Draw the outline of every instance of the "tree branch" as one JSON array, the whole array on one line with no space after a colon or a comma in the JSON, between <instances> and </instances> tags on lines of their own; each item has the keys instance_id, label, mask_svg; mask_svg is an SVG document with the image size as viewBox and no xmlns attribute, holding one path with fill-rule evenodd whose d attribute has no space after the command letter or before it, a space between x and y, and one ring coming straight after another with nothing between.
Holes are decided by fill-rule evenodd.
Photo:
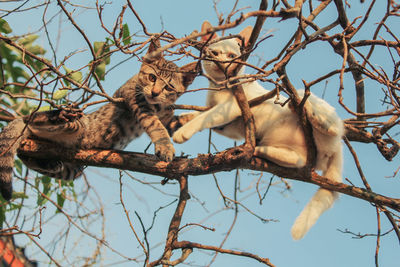
<instances>
[{"instance_id":1,"label":"tree branch","mask_svg":"<svg viewBox=\"0 0 400 267\"><path fill-rule=\"evenodd\" d=\"M206 250L217 251L220 253L222 253L234 255L247 257L255 259L260 262L265 264L268 266L274 267L276 265L274 265L270 262L268 258L263 258L257 255L246 252L227 249L223 249L223 248L213 246L205 245L198 243L186 241L182 241L174 243L174 247L177 248L183 248L181 249L188 248L196 248Z\"/></svg>"},{"instance_id":2,"label":"tree branch","mask_svg":"<svg viewBox=\"0 0 400 267\"><path fill-rule=\"evenodd\" d=\"M152 155L133 152L110 150L100 150L96 149L86 150L79 150L63 148L61 153L60 147L46 142L27 139L21 145L18 151L19 155L47 159L49 158L63 160L74 163L84 165L121 169L151 174L174 179L189 175L196 176L218 172L234 170L240 168L268 172L278 176L314 184L326 189L338 192L384 206L400 211L400 199L387 197L361 188L340 183L329 180L313 172L308 175L301 169L285 168L262 159L253 157L250 161L244 160L243 153L247 153L242 146L231 148L215 154L200 154L195 158L188 158L178 157L173 161L169 163L158 160L156 156Z\"/></svg>"}]
</instances>

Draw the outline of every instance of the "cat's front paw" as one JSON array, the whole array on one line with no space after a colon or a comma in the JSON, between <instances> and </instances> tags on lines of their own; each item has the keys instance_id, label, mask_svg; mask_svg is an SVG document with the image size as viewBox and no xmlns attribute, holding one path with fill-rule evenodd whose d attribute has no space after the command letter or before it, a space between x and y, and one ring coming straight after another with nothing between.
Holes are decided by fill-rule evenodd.
<instances>
[{"instance_id":1,"label":"cat's front paw","mask_svg":"<svg viewBox=\"0 0 400 267\"><path fill-rule=\"evenodd\" d=\"M180 144L185 142L191 138L192 134L184 129L188 127L182 127L176 131L173 135L173 137L172 137L174 142Z\"/></svg>"},{"instance_id":2,"label":"cat's front paw","mask_svg":"<svg viewBox=\"0 0 400 267\"><path fill-rule=\"evenodd\" d=\"M175 150L172 144L170 143L164 144L160 143L162 144L155 144L155 154L160 160L164 161L169 162L173 160L175 154Z\"/></svg>"}]
</instances>

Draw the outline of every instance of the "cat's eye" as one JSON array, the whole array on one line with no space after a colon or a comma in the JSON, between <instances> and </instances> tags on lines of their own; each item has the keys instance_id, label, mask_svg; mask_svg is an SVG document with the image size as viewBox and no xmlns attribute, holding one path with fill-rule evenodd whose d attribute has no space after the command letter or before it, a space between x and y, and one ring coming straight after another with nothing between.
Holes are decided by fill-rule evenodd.
<instances>
[{"instance_id":1,"label":"cat's eye","mask_svg":"<svg viewBox=\"0 0 400 267\"><path fill-rule=\"evenodd\" d=\"M218 56L219 53L217 52L219 51L211 50L211 54L214 56Z\"/></svg>"},{"instance_id":2,"label":"cat's eye","mask_svg":"<svg viewBox=\"0 0 400 267\"><path fill-rule=\"evenodd\" d=\"M175 91L175 87L171 84L169 84L165 86L165 89L168 91Z\"/></svg>"},{"instance_id":3,"label":"cat's eye","mask_svg":"<svg viewBox=\"0 0 400 267\"><path fill-rule=\"evenodd\" d=\"M228 56L228 58L233 59L237 57L234 53L230 53L226 56Z\"/></svg>"},{"instance_id":4,"label":"cat's eye","mask_svg":"<svg viewBox=\"0 0 400 267\"><path fill-rule=\"evenodd\" d=\"M148 77L149 81L153 82L154 83L157 79L156 75L155 75L151 73L150 73Z\"/></svg>"}]
</instances>

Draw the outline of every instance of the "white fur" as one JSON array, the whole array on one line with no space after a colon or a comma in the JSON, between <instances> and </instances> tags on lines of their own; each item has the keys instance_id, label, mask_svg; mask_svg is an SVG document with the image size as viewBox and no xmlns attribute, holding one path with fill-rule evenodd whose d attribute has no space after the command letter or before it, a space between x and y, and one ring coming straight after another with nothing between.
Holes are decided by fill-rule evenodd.
<instances>
[{"instance_id":1,"label":"white fur","mask_svg":"<svg viewBox=\"0 0 400 267\"><path fill-rule=\"evenodd\" d=\"M290 110L287 104L283 106L274 103L274 99L271 99L251 108L255 120L256 136L257 142L255 150L255 155L269 160L283 167L300 168L306 164L307 148L303 130L299 123L297 114ZM326 178L340 182L342 170L342 157L341 138L344 132L343 123L329 104L323 100L311 94L306 103L305 108L313 128L313 133L317 151L316 169L321 170ZM207 97L207 105L211 108L207 111L198 113L196 117L178 130L173 136L173 140L177 143L182 143L191 138L195 133L208 128L212 128L222 135L232 138L239 139L244 137L244 127L242 121L238 119L241 115L240 109L233 95L229 89L222 90L209 90ZM295 221L292 230L293 239L301 239L324 211L330 208L337 197L337 193L323 189L319 189ZM240 55L239 43L234 39L228 39L213 44L208 47L209 51L213 50L219 52L211 54L218 60L228 60L226 55L230 53ZM257 81L243 83L243 89L248 101L268 92ZM224 72L211 61L203 61L203 67L206 73L217 81L225 80ZM217 87L214 83L210 82L211 89ZM223 68L227 67L228 63L222 63ZM304 91L299 91L299 95L304 95Z\"/></svg>"}]
</instances>

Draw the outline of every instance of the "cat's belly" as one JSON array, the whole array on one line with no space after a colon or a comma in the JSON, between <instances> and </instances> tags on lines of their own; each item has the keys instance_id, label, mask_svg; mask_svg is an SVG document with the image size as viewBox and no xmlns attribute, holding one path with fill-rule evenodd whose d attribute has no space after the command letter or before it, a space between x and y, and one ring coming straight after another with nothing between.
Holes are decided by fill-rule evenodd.
<instances>
[{"instance_id":1,"label":"cat's belly","mask_svg":"<svg viewBox=\"0 0 400 267\"><path fill-rule=\"evenodd\" d=\"M303 130L294 116L287 116L279 119L273 122L267 122L260 120L261 124L256 122L256 139L260 140L260 144L266 146L277 146L297 148L306 148L306 144Z\"/></svg>"},{"instance_id":2,"label":"cat's belly","mask_svg":"<svg viewBox=\"0 0 400 267\"><path fill-rule=\"evenodd\" d=\"M112 148L115 149L123 150L131 141L139 137L144 131L144 130L140 128L138 129L128 129L126 133L123 136L122 134L117 138L115 140L112 145Z\"/></svg>"},{"instance_id":3,"label":"cat's belly","mask_svg":"<svg viewBox=\"0 0 400 267\"><path fill-rule=\"evenodd\" d=\"M128 122L123 120L117 121L108 121L101 123L91 124L89 130L86 131L83 139L79 142L81 147L88 149L92 148L109 149L123 149L134 139L139 137L144 131L138 124L133 121Z\"/></svg>"},{"instance_id":4,"label":"cat's belly","mask_svg":"<svg viewBox=\"0 0 400 267\"><path fill-rule=\"evenodd\" d=\"M113 147L115 149L123 150L128 145L135 139L139 137L144 131L144 130L140 131L137 131L128 136L126 136L122 138L115 143Z\"/></svg>"}]
</instances>

